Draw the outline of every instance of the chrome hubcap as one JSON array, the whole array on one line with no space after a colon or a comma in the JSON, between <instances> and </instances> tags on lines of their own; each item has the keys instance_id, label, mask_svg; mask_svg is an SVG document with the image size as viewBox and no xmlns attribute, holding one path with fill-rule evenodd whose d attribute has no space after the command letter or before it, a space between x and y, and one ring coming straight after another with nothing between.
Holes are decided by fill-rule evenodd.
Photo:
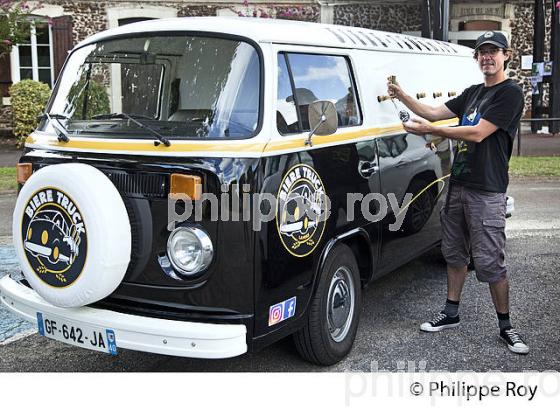
<instances>
[{"instance_id":1,"label":"chrome hubcap","mask_svg":"<svg viewBox=\"0 0 560 410\"><path fill-rule=\"evenodd\" d=\"M354 285L351 273L346 267L340 267L333 276L329 286L327 304L327 319L329 332L332 339L336 342L341 342L347 335L351 325L353 316L355 299L354 301Z\"/></svg>"}]
</instances>

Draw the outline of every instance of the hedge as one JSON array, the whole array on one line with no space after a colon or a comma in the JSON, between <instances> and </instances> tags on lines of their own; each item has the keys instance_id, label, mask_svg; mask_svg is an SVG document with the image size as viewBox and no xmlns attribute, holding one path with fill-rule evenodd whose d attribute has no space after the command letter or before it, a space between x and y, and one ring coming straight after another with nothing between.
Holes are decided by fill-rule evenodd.
<instances>
[{"instance_id":1,"label":"hedge","mask_svg":"<svg viewBox=\"0 0 560 410\"><path fill-rule=\"evenodd\" d=\"M48 85L34 80L23 80L11 86L9 90L11 99L13 122L13 132L20 146L24 143L29 134L38 126L38 117L43 111L51 92Z\"/></svg>"}]
</instances>

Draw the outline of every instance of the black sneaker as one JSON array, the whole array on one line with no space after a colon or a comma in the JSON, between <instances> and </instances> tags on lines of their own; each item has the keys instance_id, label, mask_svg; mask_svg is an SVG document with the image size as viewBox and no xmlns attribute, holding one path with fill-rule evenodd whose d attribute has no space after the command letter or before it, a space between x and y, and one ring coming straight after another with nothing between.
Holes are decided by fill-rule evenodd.
<instances>
[{"instance_id":1,"label":"black sneaker","mask_svg":"<svg viewBox=\"0 0 560 410\"><path fill-rule=\"evenodd\" d=\"M529 352L529 348L523 341L521 337L516 330L511 327L507 327L500 331L500 338L503 342L507 344L509 350L515 353L520 354L526 354Z\"/></svg>"},{"instance_id":2,"label":"black sneaker","mask_svg":"<svg viewBox=\"0 0 560 410\"><path fill-rule=\"evenodd\" d=\"M420 326L420 330L423 330L425 332L438 332L444 329L450 329L459 326L459 315L454 317L448 316L442 311L436 315L433 319L428 322L422 323Z\"/></svg>"},{"instance_id":3,"label":"black sneaker","mask_svg":"<svg viewBox=\"0 0 560 410\"><path fill-rule=\"evenodd\" d=\"M446 329L453 328L459 326L459 320L460 322L459 315L453 317L449 316L442 311L431 320L431 321L420 324L420 330L428 332L437 332Z\"/></svg>"}]
</instances>

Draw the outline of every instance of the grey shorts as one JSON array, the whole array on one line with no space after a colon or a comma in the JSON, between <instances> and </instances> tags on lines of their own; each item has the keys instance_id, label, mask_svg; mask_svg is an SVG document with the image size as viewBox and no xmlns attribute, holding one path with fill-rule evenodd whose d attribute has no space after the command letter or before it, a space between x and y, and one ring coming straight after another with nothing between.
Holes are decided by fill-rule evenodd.
<instances>
[{"instance_id":1,"label":"grey shorts","mask_svg":"<svg viewBox=\"0 0 560 410\"><path fill-rule=\"evenodd\" d=\"M454 267L462 267L469 263L471 252L473 259L477 277L479 281L491 283L497 282L506 277L505 254L505 236L506 194L489 192L467 188L459 185L454 184L447 198L448 204L442 208L440 215L442 227L442 253L448 265Z\"/></svg>"}]
</instances>

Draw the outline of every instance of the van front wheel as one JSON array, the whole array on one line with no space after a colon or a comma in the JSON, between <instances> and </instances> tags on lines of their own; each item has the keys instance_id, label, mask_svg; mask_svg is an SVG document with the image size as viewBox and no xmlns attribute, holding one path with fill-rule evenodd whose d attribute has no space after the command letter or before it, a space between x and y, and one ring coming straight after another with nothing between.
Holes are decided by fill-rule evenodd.
<instances>
[{"instance_id":1,"label":"van front wheel","mask_svg":"<svg viewBox=\"0 0 560 410\"><path fill-rule=\"evenodd\" d=\"M318 287L310 303L307 321L304 327L294 335L295 344L298 351L304 359L319 365L332 365L343 359L351 349L356 335L361 307L361 286L359 272L355 257L348 246L339 243L330 253L321 272Z\"/></svg>"}]
</instances>

